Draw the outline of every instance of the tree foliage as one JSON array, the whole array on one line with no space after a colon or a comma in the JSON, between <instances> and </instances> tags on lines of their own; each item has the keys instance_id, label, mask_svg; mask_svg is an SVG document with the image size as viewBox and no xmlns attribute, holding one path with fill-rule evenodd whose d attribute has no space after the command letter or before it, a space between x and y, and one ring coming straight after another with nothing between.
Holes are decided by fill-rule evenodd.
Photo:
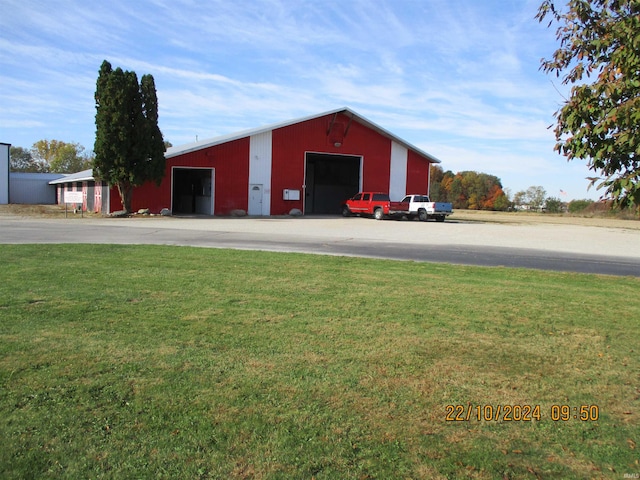
<instances>
[{"instance_id":1,"label":"tree foliage","mask_svg":"<svg viewBox=\"0 0 640 480\"><path fill-rule=\"evenodd\" d=\"M570 97L555 114L557 122L555 127L556 143L555 150L569 159L586 160L588 167L600 176L590 178L592 185L597 184L597 188L604 188L618 206L640 205L640 0L569 0L566 11L559 11L554 0L543 0L536 17L540 21L550 17L549 27L555 22L559 24L556 35L560 45L551 58L542 60L542 70L564 76L562 83L573 85Z\"/></svg>"},{"instance_id":2,"label":"tree foliage","mask_svg":"<svg viewBox=\"0 0 640 480\"><path fill-rule=\"evenodd\" d=\"M85 153L85 148L81 145L77 143L67 143L62 141L45 139L37 141L32 148L32 153L34 157L39 159L49 165L49 171L56 173L73 173L91 168L92 161L92 157Z\"/></svg>"},{"instance_id":3,"label":"tree foliage","mask_svg":"<svg viewBox=\"0 0 640 480\"><path fill-rule=\"evenodd\" d=\"M31 151L22 147L16 147L12 146L10 149L10 167L11 171L16 172L39 173L47 173L49 166L41 163L34 159L31 153Z\"/></svg>"},{"instance_id":4,"label":"tree foliage","mask_svg":"<svg viewBox=\"0 0 640 480\"><path fill-rule=\"evenodd\" d=\"M542 208L544 204L546 195L546 190L541 186L530 186L526 191L526 196L528 203L533 209L538 210Z\"/></svg>"},{"instance_id":5,"label":"tree foliage","mask_svg":"<svg viewBox=\"0 0 640 480\"><path fill-rule=\"evenodd\" d=\"M545 203L546 191L542 186L531 186L525 191L520 191L515 194L513 198L513 203L516 208L528 207L529 209L536 210L540 210Z\"/></svg>"},{"instance_id":6,"label":"tree foliage","mask_svg":"<svg viewBox=\"0 0 640 480\"><path fill-rule=\"evenodd\" d=\"M568 205L568 211L573 214L582 212L594 203L592 200L584 199L579 200L572 200Z\"/></svg>"},{"instance_id":7,"label":"tree foliage","mask_svg":"<svg viewBox=\"0 0 640 480\"><path fill-rule=\"evenodd\" d=\"M144 75L139 85L136 72L124 71L120 68L113 70L111 64L105 60L101 66L96 85L96 130L94 172L98 177L117 187L120 195L123 208L127 212L131 211L131 205L133 188L149 181L161 182L165 172L164 143L161 131L158 126L158 105L154 80L151 75Z\"/></svg>"},{"instance_id":8,"label":"tree foliage","mask_svg":"<svg viewBox=\"0 0 640 480\"><path fill-rule=\"evenodd\" d=\"M92 164L93 158L91 154L85 153L85 148L78 143L69 143L57 140L49 140L43 139L34 143L30 150L25 149L21 147L11 147L11 170L18 172L45 173L53 172L56 173L73 173L90 168Z\"/></svg>"},{"instance_id":9,"label":"tree foliage","mask_svg":"<svg viewBox=\"0 0 640 480\"><path fill-rule=\"evenodd\" d=\"M563 201L556 197L548 197L545 201L545 211L548 213L563 213L565 205Z\"/></svg>"},{"instance_id":10,"label":"tree foliage","mask_svg":"<svg viewBox=\"0 0 640 480\"><path fill-rule=\"evenodd\" d=\"M509 203L499 178L489 174L470 171L459 172L455 174L450 171L444 172L440 166L433 166L431 172L430 196L432 200L437 201L451 202L455 208L462 209L487 210L506 210Z\"/></svg>"}]
</instances>

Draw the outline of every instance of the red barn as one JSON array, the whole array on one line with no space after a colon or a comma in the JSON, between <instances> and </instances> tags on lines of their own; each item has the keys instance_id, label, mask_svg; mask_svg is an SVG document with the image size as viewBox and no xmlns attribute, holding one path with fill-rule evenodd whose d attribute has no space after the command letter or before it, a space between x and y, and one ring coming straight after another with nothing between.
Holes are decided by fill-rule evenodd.
<instances>
[{"instance_id":1,"label":"red barn","mask_svg":"<svg viewBox=\"0 0 640 480\"><path fill-rule=\"evenodd\" d=\"M407 192L428 194L430 165L438 160L347 108L343 108L321 114L171 148L166 151L166 175L160 186L150 182L134 190L132 209L148 208L152 213L168 207L175 214L229 215L236 211L244 211L250 215L284 215L296 208L305 214L340 213L341 202L361 190L389 192L392 199L400 200ZM110 196L110 211L121 210L118 192L113 190Z\"/></svg>"}]
</instances>

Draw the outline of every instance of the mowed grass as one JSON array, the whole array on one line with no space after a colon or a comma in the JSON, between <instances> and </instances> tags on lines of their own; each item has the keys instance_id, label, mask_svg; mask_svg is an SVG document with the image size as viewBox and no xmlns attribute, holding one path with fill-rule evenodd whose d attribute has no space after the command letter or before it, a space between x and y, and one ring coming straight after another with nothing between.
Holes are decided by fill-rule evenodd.
<instances>
[{"instance_id":1,"label":"mowed grass","mask_svg":"<svg viewBox=\"0 0 640 480\"><path fill-rule=\"evenodd\" d=\"M2 245L0 251L0 478L482 478L616 478L639 473L640 279L336 257L154 246L62 245ZM540 420L522 421L446 421L447 405L479 406L540 405ZM552 405L598 406L598 421L552 420Z\"/></svg>"}]
</instances>

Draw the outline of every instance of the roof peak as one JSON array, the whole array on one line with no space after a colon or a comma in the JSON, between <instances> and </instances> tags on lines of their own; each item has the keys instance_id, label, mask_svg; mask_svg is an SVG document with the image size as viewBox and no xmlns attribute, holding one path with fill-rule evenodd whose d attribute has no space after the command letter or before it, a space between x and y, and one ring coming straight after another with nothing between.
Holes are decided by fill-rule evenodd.
<instances>
[{"instance_id":1,"label":"roof peak","mask_svg":"<svg viewBox=\"0 0 640 480\"><path fill-rule=\"evenodd\" d=\"M224 143L259 134L322 117L342 113L350 114L354 120L376 131L386 137L427 158L434 163L442 163L437 158L425 152L364 117L348 107L342 107L320 113L290 120L271 124L251 129L239 131L234 133L227 134L173 147L168 148L165 154L165 158L170 158Z\"/></svg>"}]
</instances>

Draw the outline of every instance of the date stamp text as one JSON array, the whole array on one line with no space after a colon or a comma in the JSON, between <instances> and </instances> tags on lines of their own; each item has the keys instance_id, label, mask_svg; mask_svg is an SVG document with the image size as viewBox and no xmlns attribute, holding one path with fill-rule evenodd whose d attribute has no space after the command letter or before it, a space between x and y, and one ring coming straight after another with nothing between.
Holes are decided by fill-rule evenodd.
<instances>
[{"instance_id":1,"label":"date stamp text","mask_svg":"<svg viewBox=\"0 0 640 480\"><path fill-rule=\"evenodd\" d=\"M551 405L549 409L544 409L539 405L480 405L468 404L466 405L446 405L446 414L445 421L450 422L470 421L515 422L523 422L540 421L546 417L556 422L579 421L598 421L600 410L598 405L580 405L576 406L566 405Z\"/></svg>"}]
</instances>

